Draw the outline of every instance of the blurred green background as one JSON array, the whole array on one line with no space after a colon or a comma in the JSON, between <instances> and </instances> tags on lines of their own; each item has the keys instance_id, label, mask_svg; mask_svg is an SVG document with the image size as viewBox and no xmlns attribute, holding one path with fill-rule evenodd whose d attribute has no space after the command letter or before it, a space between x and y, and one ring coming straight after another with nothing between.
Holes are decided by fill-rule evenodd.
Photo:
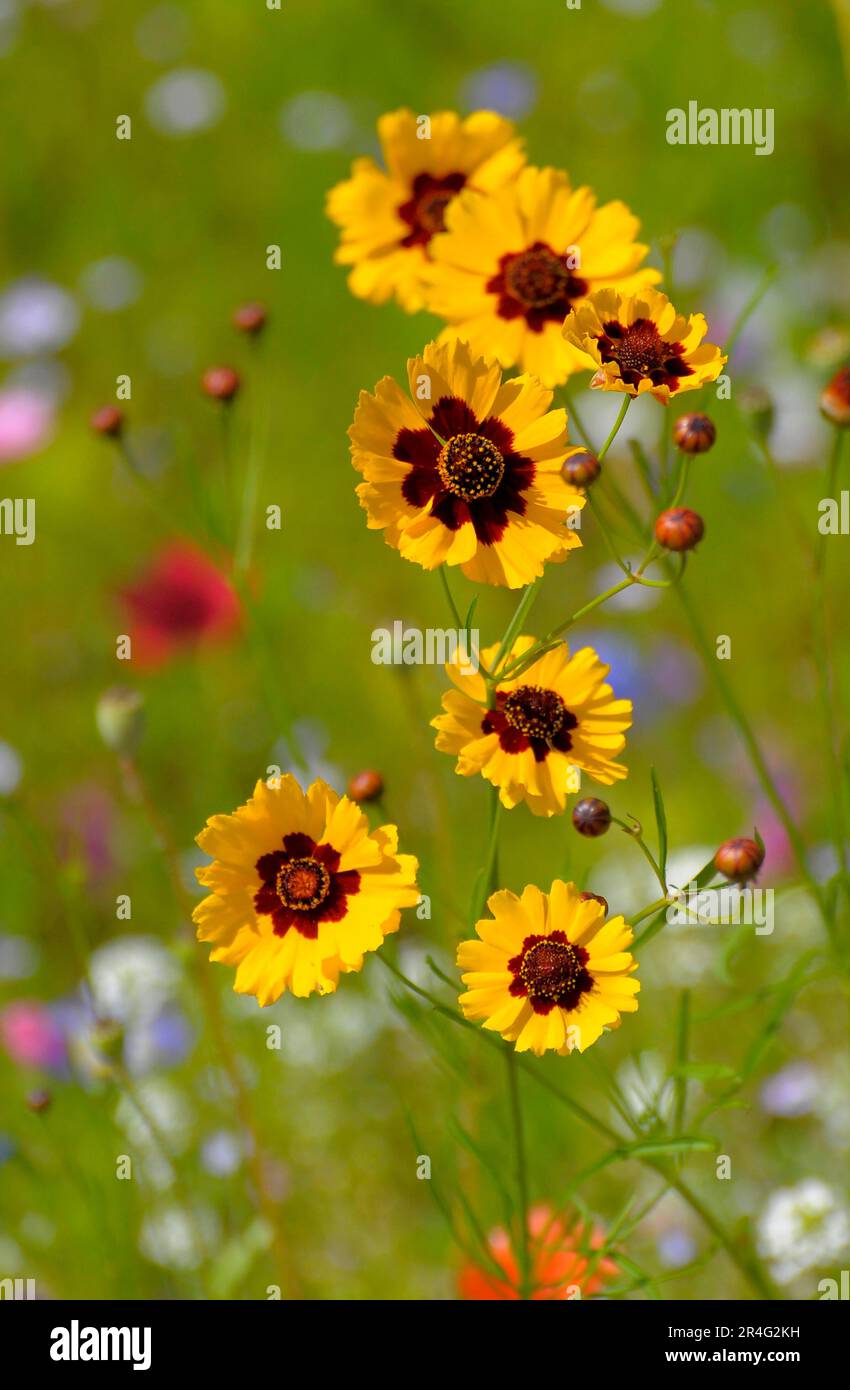
<instances>
[{"instance_id":1,"label":"blurred green background","mask_svg":"<svg viewBox=\"0 0 850 1390\"><path fill-rule=\"evenodd\" d=\"M353 300L332 258L336 233L323 214L324 196L359 153L376 153L374 122L383 110L494 107L515 118L533 163L551 163L634 209L660 266L659 239L677 233L673 279L679 308L704 311L720 344L771 266L777 274L736 349L731 401L701 400L718 422L717 448L694 464L689 499L708 527L687 579L709 634L732 637L729 673L805 834L818 878L834 872L811 640L811 555L829 438L816 398L850 344L850 130L840 40L830 5L779 0L586 0L579 11L550 0L513 5L304 0L186 3L0 0L0 392L34 392L53 423L45 448L2 468L2 496L36 499L37 539L29 548L1 536L4 678L0 686L0 1010L25 1000L48 1004L63 1038L51 1066L33 1067L0 1050L0 1275L32 1275L54 1297L263 1297L276 1268L255 1215L240 1126L200 1009L190 930L172 892L161 848L95 730L94 705L104 688L125 681L145 691L148 723L138 762L191 885L195 835L208 815L235 808L271 764L290 766L294 747L339 788L362 766L380 767L404 849L418 854L432 920L405 914L399 961L432 988L426 953L449 970L484 841L484 789L434 752L428 720L438 712L443 673L373 666L370 632L397 619L424 628L448 623L439 582L385 547L357 506L346 436L359 391L392 374L440 328L435 320ZM372 959L330 999L284 1000L267 1011L231 994L232 972L209 965L257 1117L290 1259L306 1297L454 1297L459 1254L414 1162L425 1151L449 1192L457 1176L487 1228L502 1216L495 1182L450 1133L456 1119L477 1137L498 1172L509 1169L502 1069L473 1036L395 1006L389 975ZM759 827L769 847L763 884L778 889L774 936L723 928L672 929L646 949L640 1011L584 1057L538 1063L610 1122L612 1074L653 1128L669 1119L669 1065L680 988L694 989L693 1058L710 1069L691 1088L696 1105L716 1093L768 1016L774 989L819 937L819 925L674 598L649 589L599 611L573 634L611 660L614 691L636 702L624 782L611 804L651 825L650 765L664 788L677 878L700 866L721 839ZM165 523L87 420L130 375L129 444L183 535L195 469L203 489L216 486L222 447L217 410L198 389L204 368L229 361L246 379L233 413L233 462L242 471L257 410L270 412L260 507L281 506L282 530L259 529L253 572L261 642L240 635L147 672L115 660L115 638L127 628L119 597L168 539ZM688 1175L732 1232L779 1188L813 1176L841 1186L847 1155L845 998L827 972L788 1008L737 1108L720 1111L707 1128L733 1160L733 1181L715 1182L713 1153L692 1157ZM636 848L617 832L594 844L578 840L565 817L542 823L520 808L505 821L501 879L515 889L565 872L632 913L656 896ZM671 1195L630 1235L629 1253L669 1297L742 1297L745 1286L705 1230ZM74 932L87 938L127 1037L126 1063L163 1129L172 1169L150 1156L150 1135L110 1082L58 1057L85 1037ZM525 1088L533 1196L553 1203L601 1146L532 1084ZM699 105L775 108L776 152L667 145L666 110ZM582 551L548 577L534 615L543 632L617 577L589 518ZM590 1209L609 1222L630 1194L652 1195L652 1176L630 1163L603 1171L583 1192ZM606 466L635 497L627 434L655 443L661 410L642 400ZM829 546L840 684L846 693L846 538ZM772 396L771 468L741 407L754 385ZM255 298L269 307L270 327L259 344L240 339L229 323L234 305ZM501 635L516 597L482 590L476 618L486 641ZM573 382L591 432L601 441L617 410ZM26 1094L47 1084L53 1103L41 1114L26 1108ZM115 1181L116 1156L138 1157L136 1181ZM789 1286L790 1297L814 1296L813 1274ZM115 920L117 895L132 895L132 920ZM266 247L281 246L282 270L266 270ZM280 1051L265 1047L269 1024L283 1028ZM121 115L132 117L132 140L115 139Z\"/></svg>"}]
</instances>

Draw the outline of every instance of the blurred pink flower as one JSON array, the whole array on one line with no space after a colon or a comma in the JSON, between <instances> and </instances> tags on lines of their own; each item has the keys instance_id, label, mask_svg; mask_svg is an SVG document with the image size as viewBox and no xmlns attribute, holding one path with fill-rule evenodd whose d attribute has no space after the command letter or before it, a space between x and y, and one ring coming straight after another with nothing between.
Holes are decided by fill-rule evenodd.
<instances>
[{"instance_id":1,"label":"blurred pink flower","mask_svg":"<svg viewBox=\"0 0 850 1390\"><path fill-rule=\"evenodd\" d=\"M20 1065L54 1070L63 1068L66 1058L66 1048L63 1032L49 1009L39 1002L22 1000L10 1003L0 1013L0 1040L10 1057Z\"/></svg>"},{"instance_id":2,"label":"blurred pink flower","mask_svg":"<svg viewBox=\"0 0 850 1390\"><path fill-rule=\"evenodd\" d=\"M45 446L52 435L54 418L52 405L45 397L31 390L20 388L13 388L0 392L0 464L13 462L37 452Z\"/></svg>"}]
</instances>

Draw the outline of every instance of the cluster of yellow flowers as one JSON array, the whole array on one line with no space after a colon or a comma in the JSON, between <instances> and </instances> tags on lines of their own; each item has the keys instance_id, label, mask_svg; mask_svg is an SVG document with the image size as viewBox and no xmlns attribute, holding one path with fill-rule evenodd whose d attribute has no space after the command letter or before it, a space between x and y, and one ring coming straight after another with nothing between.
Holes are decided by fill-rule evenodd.
<instances>
[{"instance_id":1,"label":"cluster of yellow flowers","mask_svg":"<svg viewBox=\"0 0 850 1390\"><path fill-rule=\"evenodd\" d=\"M577 371L593 370L592 387L662 401L716 379L726 358L709 343L702 314L685 319L654 286L661 275L643 264L648 248L636 240L640 223L620 201L599 206L590 188L573 188L565 172L528 166L511 122L489 112L418 117L403 109L378 121L385 168L364 157L329 195L328 214L342 231L336 259L350 267L351 292L379 304L393 298L408 312L426 308L447 320L440 337L407 363L407 391L389 376L361 395L350 434L360 501L373 527L405 558L428 570L455 565L472 581L520 589L582 544L569 522L586 499L564 476L564 464L580 450L569 442L566 411L552 408L553 389ZM352 971L399 926L400 908L417 904L416 860L398 852L396 827L373 830L359 805L317 780L305 794L290 775L271 786L259 781L250 801L232 815L212 817L198 842L214 861L197 875L211 893L195 910L199 938L212 944L211 959L236 966L236 988L270 1004L287 988L297 995L334 991L341 972ZM524 802L535 816L563 813L578 770L606 785L627 774L618 761L633 708L606 684L608 669L594 652L519 634L482 652L479 673L469 675L459 662L447 667L454 688L443 697L436 747L455 756L459 775L485 777L507 809ZM583 1050L637 1006L631 929L619 916L607 921L603 901L557 879L548 891L493 892L475 938L459 946L463 1012L524 1050Z\"/></svg>"}]
</instances>

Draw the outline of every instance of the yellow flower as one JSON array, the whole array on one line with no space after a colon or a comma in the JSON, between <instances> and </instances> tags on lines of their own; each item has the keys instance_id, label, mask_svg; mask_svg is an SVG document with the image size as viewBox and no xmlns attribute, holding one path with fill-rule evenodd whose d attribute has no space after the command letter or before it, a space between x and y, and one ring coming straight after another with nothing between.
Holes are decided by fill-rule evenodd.
<instances>
[{"instance_id":1,"label":"yellow flower","mask_svg":"<svg viewBox=\"0 0 850 1390\"><path fill-rule=\"evenodd\" d=\"M675 394L696 389L716 379L727 359L717 346L702 341L708 329L703 314L692 315L686 320L663 293L650 289L628 296L608 289L599 291L574 310L564 324L563 336L572 349L584 355L583 368L597 369L590 386L599 389L624 392L632 396L649 393L664 404Z\"/></svg>"},{"instance_id":2,"label":"yellow flower","mask_svg":"<svg viewBox=\"0 0 850 1390\"><path fill-rule=\"evenodd\" d=\"M560 384L572 373L585 368L580 356L561 336L562 323L574 305L600 286L615 284L627 293L660 280L658 271L639 268L649 248L635 241L640 223L622 202L611 202L597 209L595 196L587 186L573 190L565 173L554 169L526 167L515 182L488 195L467 189L453 202L446 215L446 231L431 242L432 266L428 275L427 307L450 322L442 337L457 335L468 341L473 351L495 357L506 367L516 364L538 376L548 387Z\"/></svg>"},{"instance_id":3,"label":"yellow flower","mask_svg":"<svg viewBox=\"0 0 850 1390\"><path fill-rule=\"evenodd\" d=\"M432 236L443 229L445 209L462 187L493 191L515 177L525 161L521 141L515 137L511 122L489 111L480 111L463 120L454 112L439 112L427 119L405 109L383 115L377 125L386 170L379 167L372 158L359 158L352 166L352 178L334 187L327 199L327 214L343 230L335 261L353 266L348 283L354 295L381 304L392 296L410 313L423 305L422 276L428 262ZM425 136L424 120L430 120L430 133Z\"/></svg>"},{"instance_id":4,"label":"yellow flower","mask_svg":"<svg viewBox=\"0 0 850 1390\"><path fill-rule=\"evenodd\" d=\"M466 345L456 340L444 345L432 344L408 363L410 399L389 376L380 381L373 396L363 391L350 432L354 466L366 479L356 490L373 529L384 529L386 541L406 558L430 570L444 563L461 568L470 579L517 589L541 574L546 561L562 561L569 550L582 544L571 523L586 499L565 481L560 471L565 458L579 450L567 442L565 410L548 411L553 394L532 377L521 376L503 384L499 364L472 357Z\"/></svg>"},{"instance_id":5,"label":"yellow flower","mask_svg":"<svg viewBox=\"0 0 850 1390\"><path fill-rule=\"evenodd\" d=\"M577 1048L582 1053L608 1028L619 1027L621 1013L637 1011L640 983L630 977L638 966L627 950L633 940L633 931L620 915L605 923L605 909L597 899L584 899L574 884L555 880L548 895L532 884L520 896L502 889L487 900L492 917L475 924L479 939L460 943L457 962L469 991L458 998L465 1017L515 1043L517 1052L531 1050L539 1056L551 1049L564 1055Z\"/></svg>"},{"instance_id":6,"label":"yellow flower","mask_svg":"<svg viewBox=\"0 0 850 1390\"><path fill-rule=\"evenodd\" d=\"M445 667L456 688L442 696L444 713L431 722L439 730L435 747L458 756L456 771L465 777L480 774L498 789L502 804L511 809L524 800L534 814L548 817L564 811L568 792L578 790L575 768L606 786L628 775L625 767L612 760L625 746L624 732L631 726L632 701L615 698L605 679L610 670L589 646L570 656L566 642L560 643L512 679L501 680L495 685L493 706L487 709L485 680L481 674L464 674L458 662ZM518 637L509 656L499 666L503 670L535 645L534 637ZM498 644L481 653L485 667L490 670L499 650Z\"/></svg>"},{"instance_id":7,"label":"yellow flower","mask_svg":"<svg viewBox=\"0 0 850 1390\"><path fill-rule=\"evenodd\" d=\"M209 959L236 967L235 992L255 994L261 1007L276 1001L287 988L297 996L334 991L341 973L362 969L364 953L380 948L386 935L398 929L400 908L417 904L416 858L397 854L397 830L391 824L370 832L367 819L356 804L317 779L304 794L294 776L286 774L274 788L259 780L249 801L232 814L212 816L196 841L215 861L195 871L200 882L213 891L194 910L198 939L213 944Z\"/></svg>"}]
</instances>

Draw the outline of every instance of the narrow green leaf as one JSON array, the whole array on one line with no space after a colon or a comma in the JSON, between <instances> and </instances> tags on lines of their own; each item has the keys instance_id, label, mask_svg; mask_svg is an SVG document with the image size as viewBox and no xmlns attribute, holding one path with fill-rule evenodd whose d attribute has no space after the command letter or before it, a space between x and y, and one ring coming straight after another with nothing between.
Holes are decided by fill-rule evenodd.
<instances>
[{"instance_id":1,"label":"narrow green leaf","mask_svg":"<svg viewBox=\"0 0 850 1390\"><path fill-rule=\"evenodd\" d=\"M658 835L658 861L662 876L666 883L666 871L668 844L668 835L666 813L662 795L655 768L650 768L656 822Z\"/></svg>"}]
</instances>

